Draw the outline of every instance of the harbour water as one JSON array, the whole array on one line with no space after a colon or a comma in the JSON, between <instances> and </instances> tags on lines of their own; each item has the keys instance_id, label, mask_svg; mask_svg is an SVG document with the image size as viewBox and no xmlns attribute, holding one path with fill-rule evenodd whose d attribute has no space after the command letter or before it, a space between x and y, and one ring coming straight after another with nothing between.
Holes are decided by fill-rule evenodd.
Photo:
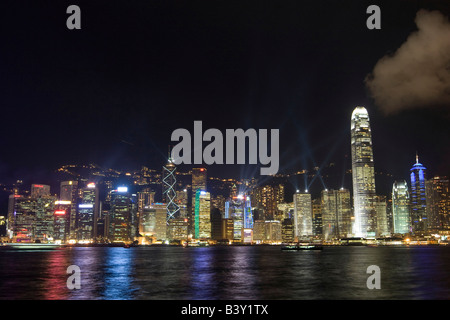
<instances>
[{"instance_id":1,"label":"harbour water","mask_svg":"<svg viewBox=\"0 0 450 320\"><path fill-rule=\"evenodd\" d=\"M320 251L282 251L279 246L214 246L189 248L175 247L78 247L64 248L48 251L0 250L0 299L74 300L78 299L135 300L273 300L356 299L450 299L450 247L431 246L415 247L327 247ZM71 265L77 265L81 271L81 289L68 290L67 285L67 268ZM381 273L381 289L368 289L366 283L369 276L366 269L372 265L379 266Z\"/></svg>"}]
</instances>

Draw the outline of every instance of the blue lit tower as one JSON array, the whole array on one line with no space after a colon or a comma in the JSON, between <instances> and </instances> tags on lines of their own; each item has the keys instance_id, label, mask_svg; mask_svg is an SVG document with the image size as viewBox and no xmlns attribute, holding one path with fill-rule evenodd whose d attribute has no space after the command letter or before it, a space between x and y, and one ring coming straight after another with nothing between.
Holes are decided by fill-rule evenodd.
<instances>
[{"instance_id":1,"label":"blue lit tower","mask_svg":"<svg viewBox=\"0 0 450 320\"><path fill-rule=\"evenodd\" d=\"M418 161L418 157L416 154L416 162L410 170L411 184L411 192L410 196L411 202L411 222L412 232L416 234L420 234L427 231L427 223L426 200L425 186L426 178L426 168Z\"/></svg>"},{"instance_id":2,"label":"blue lit tower","mask_svg":"<svg viewBox=\"0 0 450 320\"><path fill-rule=\"evenodd\" d=\"M166 204L167 212L167 217L166 221L168 225L171 219L179 218L178 216L180 209L176 202L176 193L175 189L176 185L176 167L171 158L169 152L169 157L168 162L163 168L163 178L162 182L163 194L163 200Z\"/></svg>"},{"instance_id":3,"label":"blue lit tower","mask_svg":"<svg viewBox=\"0 0 450 320\"><path fill-rule=\"evenodd\" d=\"M249 195L245 194L239 194L235 195L232 191L232 196L225 202L225 206L224 219L233 219L234 240L242 240L242 229L253 229L253 217L252 213L251 200Z\"/></svg>"},{"instance_id":4,"label":"blue lit tower","mask_svg":"<svg viewBox=\"0 0 450 320\"><path fill-rule=\"evenodd\" d=\"M253 219L251 203L250 196L245 196L244 218L244 228L249 229L253 229Z\"/></svg>"}]
</instances>

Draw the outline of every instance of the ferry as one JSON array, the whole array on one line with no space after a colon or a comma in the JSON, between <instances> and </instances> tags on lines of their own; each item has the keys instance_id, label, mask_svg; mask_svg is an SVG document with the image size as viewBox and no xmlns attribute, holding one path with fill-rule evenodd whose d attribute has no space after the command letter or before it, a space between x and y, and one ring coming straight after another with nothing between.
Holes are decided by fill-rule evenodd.
<instances>
[{"instance_id":1,"label":"ferry","mask_svg":"<svg viewBox=\"0 0 450 320\"><path fill-rule=\"evenodd\" d=\"M1 247L1 248L19 250L53 250L63 247L65 246L61 244L49 243L3 243Z\"/></svg>"}]
</instances>

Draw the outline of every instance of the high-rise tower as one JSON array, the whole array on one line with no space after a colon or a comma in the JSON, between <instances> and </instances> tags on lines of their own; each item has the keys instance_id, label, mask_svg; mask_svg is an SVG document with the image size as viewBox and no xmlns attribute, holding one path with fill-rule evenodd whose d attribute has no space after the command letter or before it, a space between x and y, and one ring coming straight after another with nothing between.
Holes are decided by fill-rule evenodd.
<instances>
[{"instance_id":1,"label":"high-rise tower","mask_svg":"<svg viewBox=\"0 0 450 320\"><path fill-rule=\"evenodd\" d=\"M191 207L188 215L189 227L189 233L194 235L195 231L195 208L196 194L198 190L207 191L207 168L193 168L191 172L192 176L191 192L192 194L191 203Z\"/></svg>"},{"instance_id":2,"label":"high-rise tower","mask_svg":"<svg viewBox=\"0 0 450 320\"><path fill-rule=\"evenodd\" d=\"M376 232L376 214L374 208L374 200L376 195L375 190L375 182L374 165L370 124L369 116L367 110L363 107L359 106L354 109L351 119L351 144L352 166L353 193L354 203L354 219L353 232L356 237L361 237L374 236Z\"/></svg>"},{"instance_id":3,"label":"high-rise tower","mask_svg":"<svg viewBox=\"0 0 450 320\"><path fill-rule=\"evenodd\" d=\"M176 167L169 156L168 162L163 168L163 202L166 203L167 211L167 225L171 219L178 218L180 208L176 202L176 189L175 191L176 183Z\"/></svg>"},{"instance_id":4,"label":"high-rise tower","mask_svg":"<svg viewBox=\"0 0 450 320\"><path fill-rule=\"evenodd\" d=\"M294 195L294 235L299 238L313 235L312 214L312 203L311 194L306 192L302 193L298 191Z\"/></svg>"},{"instance_id":5,"label":"high-rise tower","mask_svg":"<svg viewBox=\"0 0 450 320\"><path fill-rule=\"evenodd\" d=\"M426 181L426 188L427 208L428 228L435 232L442 230L449 230L450 204L449 181L448 177L442 177L436 176Z\"/></svg>"},{"instance_id":6,"label":"high-rise tower","mask_svg":"<svg viewBox=\"0 0 450 320\"><path fill-rule=\"evenodd\" d=\"M66 232L68 236L66 240L76 240L77 236L77 210L76 206L78 201L78 181L63 181L60 185L60 201L70 201L71 203L69 212L66 212L66 217L68 225L66 229Z\"/></svg>"},{"instance_id":7,"label":"high-rise tower","mask_svg":"<svg viewBox=\"0 0 450 320\"><path fill-rule=\"evenodd\" d=\"M77 241L93 241L97 236L97 222L99 210L99 191L95 183L89 183L86 187L81 190L81 203L78 204L77 225Z\"/></svg>"},{"instance_id":8,"label":"high-rise tower","mask_svg":"<svg viewBox=\"0 0 450 320\"><path fill-rule=\"evenodd\" d=\"M427 231L427 222L426 199L426 190L425 192L426 184L426 168L418 161L418 157L416 154L416 162L410 170L411 186L411 220L412 232L417 234L421 234Z\"/></svg>"},{"instance_id":9,"label":"high-rise tower","mask_svg":"<svg viewBox=\"0 0 450 320\"><path fill-rule=\"evenodd\" d=\"M408 186L406 181L395 181L393 185L392 198L392 207L393 223L394 233L399 234L406 234L410 232L410 224L409 199L409 195Z\"/></svg>"},{"instance_id":10,"label":"high-rise tower","mask_svg":"<svg viewBox=\"0 0 450 320\"><path fill-rule=\"evenodd\" d=\"M195 203L195 239L204 238L211 238L211 225L210 216L211 212L210 205L210 193L202 190L197 190L196 194Z\"/></svg>"}]
</instances>

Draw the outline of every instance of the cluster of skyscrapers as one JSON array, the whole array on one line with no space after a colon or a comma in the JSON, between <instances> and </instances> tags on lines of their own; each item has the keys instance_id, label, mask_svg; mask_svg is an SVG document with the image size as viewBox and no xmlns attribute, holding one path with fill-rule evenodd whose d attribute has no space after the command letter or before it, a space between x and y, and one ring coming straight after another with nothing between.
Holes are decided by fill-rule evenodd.
<instances>
[{"instance_id":1,"label":"cluster of skyscrapers","mask_svg":"<svg viewBox=\"0 0 450 320\"><path fill-rule=\"evenodd\" d=\"M71 243L128 243L134 241L143 244L184 242L194 240L227 243L274 243L317 240L326 241L347 238L370 238L389 237L393 235L424 236L435 234L446 235L450 233L450 211L449 179L437 176L427 180L425 167L417 159L410 171L410 185L404 180L393 182L391 198L376 194L372 136L368 111L363 107L355 107L351 117L351 145L353 194L346 188L321 190L319 197L314 199L308 190L296 190L292 202L285 202L285 185L278 183L268 183L260 186L255 179L240 181L232 186L227 194L212 194L208 188L207 168L193 168L190 173L192 179L190 184L182 185L177 180L177 168L170 158L163 167L160 184L161 192L158 202L155 190L145 186L135 193L131 192L129 187L121 185L113 187L112 182L94 183L84 179L60 182L59 196L51 194L49 185L32 184L30 194L24 195L17 189L9 197L7 221L7 234L9 241L31 241Z\"/></svg>"},{"instance_id":2,"label":"cluster of skyscrapers","mask_svg":"<svg viewBox=\"0 0 450 320\"><path fill-rule=\"evenodd\" d=\"M376 195L375 188L375 179L371 131L368 111L363 107L356 107L353 112L351 120L351 143L354 210L353 235L357 237L371 237L394 234L402 235L409 234L415 236L426 236L432 234L438 234L447 235L450 229L449 212L450 208L449 183L447 178L437 176L427 180L425 167L420 163L416 153L416 162L410 170L410 186L403 180L393 182L391 206L387 206L385 197ZM388 207L391 213L386 212Z\"/></svg>"}]
</instances>

